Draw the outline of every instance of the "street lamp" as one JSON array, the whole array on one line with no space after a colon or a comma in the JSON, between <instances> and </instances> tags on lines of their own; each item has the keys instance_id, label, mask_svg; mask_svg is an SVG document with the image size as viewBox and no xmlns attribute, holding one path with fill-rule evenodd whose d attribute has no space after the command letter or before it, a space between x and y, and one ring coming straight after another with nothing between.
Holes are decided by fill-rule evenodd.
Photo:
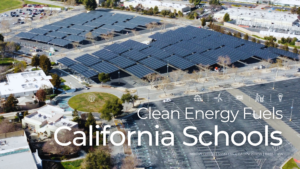
<instances>
[{"instance_id":1,"label":"street lamp","mask_svg":"<svg viewBox=\"0 0 300 169\"><path fill-rule=\"evenodd\" d=\"M120 84L120 71L118 71L118 84Z\"/></svg>"},{"instance_id":2,"label":"street lamp","mask_svg":"<svg viewBox=\"0 0 300 169\"><path fill-rule=\"evenodd\" d=\"M292 102L291 111L290 120L288 121L292 121L292 113L294 100L293 98Z\"/></svg>"}]
</instances>

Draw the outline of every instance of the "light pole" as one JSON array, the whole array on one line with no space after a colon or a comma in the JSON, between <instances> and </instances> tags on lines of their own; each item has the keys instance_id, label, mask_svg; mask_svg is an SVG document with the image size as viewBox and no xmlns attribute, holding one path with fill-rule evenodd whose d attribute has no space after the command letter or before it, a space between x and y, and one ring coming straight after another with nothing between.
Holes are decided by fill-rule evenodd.
<instances>
[{"instance_id":1,"label":"light pole","mask_svg":"<svg viewBox=\"0 0 300 169\"><path fill-rule=\"evenodd\" d=\"M168 60L167 62L167 77L169 77L168 68L169 67Z\"/></svg>"},{"instance_id":2,"label":"light pole","mask_svg":"<svg viewBox=\"0 0 300 169\"><path fill-rule=\"evenodd\" d=\"M294 100L293 98L292 103L291 110L290 121L292 121L292 113Z\"/></svg>"},{"instance_id":3,"label":"light pole","mask_svg":"<svg viewBox=\"0 0 300 169\"><path fill-rule=\"evenodd\" d=\"M118 84L120 84L120 71L118 71Z\"/></svg>"}]
</instances>

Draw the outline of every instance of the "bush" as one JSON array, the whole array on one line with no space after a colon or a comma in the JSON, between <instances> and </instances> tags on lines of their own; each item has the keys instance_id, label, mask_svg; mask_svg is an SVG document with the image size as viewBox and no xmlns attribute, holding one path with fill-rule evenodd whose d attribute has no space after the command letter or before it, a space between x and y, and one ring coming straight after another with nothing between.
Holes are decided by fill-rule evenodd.
<instances>
[{"instance_id":1,"label":"bush","mask_svg":"<svg viewBox=\"0 0 300 169\"><path fill-rule=\"evenodd\" d=\"M51 66L53 66L57 64L55 62L51 62Z\"/></svg>"}]
</instances>

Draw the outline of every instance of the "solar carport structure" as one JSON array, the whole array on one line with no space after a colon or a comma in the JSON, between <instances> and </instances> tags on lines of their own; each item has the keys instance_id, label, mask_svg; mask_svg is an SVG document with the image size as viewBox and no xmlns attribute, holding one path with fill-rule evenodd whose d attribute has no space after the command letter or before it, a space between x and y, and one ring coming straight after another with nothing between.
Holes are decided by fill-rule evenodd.
<instances>
[{"instance_id":1,"label":"solar carport structure","mask_svg":"<svg viewBox=\"0 0 300 169\"><path fill-rule=\"evenodd\" d=\"M132 15L116 14L108 12L100 11L92 11L92 12L80 14L42 27L33 29L28 32L30 33L23 32L15 37L23 39L30 40L34 40L40 42L50 42L50 44L59 46L64 47L73 42L83 42L87 39L86 34L91 33L93 38L97 39L101 39L101 35L106 34L113 32L127 32L133 29L144 26L150 23L154 22L158 23L160 21L158 19L154 19L142 17L136 17ZM142 48L144 46L140 46L135 48L138 49ZM51 39L46 37L51 37ZM55 40L57 38L60 40ZM39 36L35 38L35 36Z\"/></svg>"}]
</instances>

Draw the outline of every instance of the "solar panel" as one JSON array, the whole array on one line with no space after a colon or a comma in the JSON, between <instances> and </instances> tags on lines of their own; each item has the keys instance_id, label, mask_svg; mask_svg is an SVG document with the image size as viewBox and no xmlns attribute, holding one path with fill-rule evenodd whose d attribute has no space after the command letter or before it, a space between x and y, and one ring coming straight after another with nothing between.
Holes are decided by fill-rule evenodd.
<instances>
[{"instance_id":1,"label":"solar panel","mask_svg":"<svg viewBox=\"0 0 300 169\"><path fill-rule=\"evenodd\" d=\"M287 51L276 48L270 47L269 47L265 50L268 50L273 53L276 54L283 56L285 56L293 58L298 59L298 55L294 53Z\"/></svg>"},{"instance_id":2,"label":"solar panel","mask_svg":"<svg viewBox=\"0 0 300 169\"><path fill-rule=\"evenodd\" d=\"M141 53L144 53L157 58L159 59L163 59L167 57L171 56L171 54L163 51L163 50L160 49L155 47L150 47L146 49L141 51Z\"/></svg>"},{"instance_id":3,"label":"solar panel","mask_svg":"<svg viewBox=\"0 0 300 169\"><path fill-rule=\"evenodd\" d=\"M89 32L89 31L93 30L93 28L88 26L80 25L75 25L70 27L71 29L75 29Z\"/></svg>"},{"instance_id":4,"label":"solar panel","mask_svg":"<svg viewBox=\"0 0 300 169\"><path fill-rule=\"evenodd\" d=\"M152 46L156 47L160 49L162 49L170 45L171 44L161 41L157 41L150 43L150 46Z\"/></svg>"},{"instance_id":5,"label":"solar panel","mask_svg":"<svg viewBox=\"0 0 300 169\"><path fill-rule=\"evenodd\" d=\"M147 57L148 55L137 51L135 50L130 50L130 51L123 53L122 56L129 58L133 60L138 61Z\"/></svg>"},{"instance_id":6,"label":"solar panel","mask_svg":"<svg viewBox=\"0 0 300 169\"><path fill-rule=\"evenodd\" d=\"M173 45L172 45L170 46L169 46L163 49L163 50L168 52L169 53L175 54L179 56L182 56L183 57L188 55L194 52L192 51L186 50L177 46Z\"/></svg>"},{"instance_id":7,"label":"solar panel","mask_svg":"<svg viewBox=\"0 0 300 169\"><path fill-rule=\"evenodd\" d=\"M36 28L31 30L28 32L30 33L41 35L44 35L49 32L49 30L39 29L40 28Z\"/></svg>"},{"instance_id":8,"label":"solar panel","mask_svg":"<svg viewBox=\"0 0 300 169\"><path fill-rule=\"evenodd\" d=\"M107 62L103 61L102 62L92 66L90 67L92 68L98 72L101 73L109 73L107 74L115 72L119 70L119 68Z\"/></svg>"},{"instance_id":9,"label":"solar panel","mask_svg":"<svg viewBox=\"0 0 300 169\"><path fill-rule=\"evenodd\" d=\"M266 50L258 49L256 50L254 50L253 53L254 55L261 58L266 60L269 59L273 59L278 57L280 55L276 54L275 54L265 49Z\"/></svg>"},{"instance_id":10,"label":"solar panel","mask_svg":"<svg viewBox=\"0 0 300 169\"><path fill-rule=\"evenodd\" d=\"M80 30L79 30L67 28L61 28L63 29L59 29L58 32L61 32L69 34L77 35L82 32L84 31Z\"/></svg>"},{"instance_id":11,"label":"solar panel","mask_svg":"<svg viewBox=\"0 0 300 169\"><path fill-rule=\"evenodd\" d=\"M78 63L73 60L66 57L65 57L63 58L62 58L58 60L56 60L60 63L61 63L66 66L69 67L75 64L76 64Z\"/></svg>"},{"instance_id":12,"label":"solar panel","mask_svg":"<svg viewBox=\"0 0 300 169\"><path fill-rule=\"evenodd\" d=\"M138 64L133 66L132 66L126 69L125 70L129 72L135 76L139 78L142 78L149 74L155 73L154 72L154 71L140 64Z\"/></svg>"},{"instance_id":13,"label":"solar panel","mask_svg":"<svg viewBox=\"0 0 300 169\"><path fill-rule=\"evenodd\" d=\"M50 44L53 44L58 46L62 46L63 47L71 43L72 42L62 39L57 38L52 40L48 43Z\"/></svg>"},{"instance_id":14,"label":"solar panel","mask_svg":"<svg viewBox=\"0 0 300 169\"><path fill-rule=\"evenodd\" d=\"M201 38L196 38L189 41L189 42L193 43L206 47L210 49L214 49L223 46L217 42Z\"/></svg>"},{"instance_id":15,"label":"solar panel","mask_svg":"<svg viewBox=\"0 0 300 169\"><path fill-rule=\"evenodd\" d=\"M97 22L96 22L90 22L86 23L82 26L88 26L92 28L96 28L101 26L105 24Z\"/></svg>"},{"instance_id":16,"label":"solar panel","mask_svg":"<svg viewBox=\"0 0 300 169\"><path fill-rule=\"evenodd\" d=\"M118 56L118 57L111 59L110 62L122 68L125 68L131 66L131 65L135 64L135 62L131 60L121 56Z\"/></svg>"},{"instance_id":17,"label":"solar panel","mask_svg":"<svg viewBox=\"0 0 300 169\"><path fill-rule=\"evenodd\" d=\"M55 31L61 28L61 27L53 25L46 25L44 26L39 28L42 29L51 31Z\"/></svg>"},{"instance_id":18,"label":"solar panel","mask_svg":"<svg viewBox=\"0 0 300 169\"><path fill-rule=\"evenodd\" d=\"M131 40L128 40L126 41L119 44L125 46L132 48L130 49L141 50L142 50L149 47L148 45L135 41Z\"/></svg>"},{"instance_id":19,"label":"solar panel","mask_svg":"<svg viewBox=\"0 0 300 169\"><path fill-rule=\"evenodd\" d=\"M188 61L187 60L175 55L173 55L169 57L164 59L164 61L165 61L170 64L180 69L184 70L191 67L195 65L195 64Z\"/></svg>"},{"instance_id":20,"label":"solar panel","mask_svg":"<svg viewBox=\"0 0 300 169\"><path fill-rule=\"evenodd\" d=\"M109 50L117 54L120 54L125 52L129 50L131 48L127 47L123 46L124 45L117 44L113 44L109 46L104 47L106 48L105 49Z\"/></svg>"},{"instance_id":21,"label":"solar panel","mask_svg":"<svg viewBox=\"0 0 300 169\"><path fill-rule=\"evenodd\" d=\"M52 37L58 38L62 38L68 35L68 34L60 32L51 32L47 34L47 36Z\"/></svg>"},{"instance_id":22,"label":"solar panel","mask_svg":"<svg viewBox=\"0 0 300 169\"><path fill-rule=\"evenodd\" d=\"M92 53L92 55L96 56L104 60L110 60L118 56L118 54L117 56L114 52L113 54L112 52L105 49L101 49L103 50L100 50L96 52Z\"/></svg>"},{"instance_id":23,"label":"solar panel","mask_svg":"<svg viewBox=\"0 0 300 169\"><path fill-rule=\"evenodd\" d=\"M62 21L57 22L53 23L52 24L52 25L62 27L67 27L71 25L71 23Z\"/></svg>"},{"instance_id":24,"label":"solar panel","mask_svg":"<svg viewBox=\"0 0 300 169\"><path fill-rule=\"evenodd\" d=\"M21 38L26 39L31 39L37 35L35 34L34 34L26 32L22 32L18 34L15 36Z\"/></svg>"},{"instance_id":25,"label":"solar panel","mask_svg":"<svg viewBox=\"0 0 300 169\"><path fill-rule=\"evenodd\" d=\"M99 34L99 35L104 34L109 34L110 32L110 31L106 29L99 28L92 31Z\"/></svg>"},{"instance_id":26,"label":"solar panel","mask_svg":"<svg viewBox=\"0 0 300 169\"><path fill-rule=\"evenodd\" d=\"M121 27L124 29L125 28L129 29L133 29L137 27L138 27L138 25L133 23L127 22L126 23L122 22L121 23L117 23L113 25Z\"/></svg>"},{"instance_id":27,"label":"solar panel","mask_svg":"<svg viewBox=\"0 0 300 169\"><path fill-rule=\"evenodd\" d=\"M100 62L102 61L98 58L88 54L85 54L79 57L75 58L75 60L87 66L91 66Z\"/></svg>"},{"instance_id":28,"label":"solar panel","mask_svg":"<svg viewBox=\"0 0 300 169\"><path fill-rule=\"evenodd\" d=\"M125 27L116 26L112 25L105 25L100 28L105 29L106 29L110 31L120 32L121 31L125 29Z\"/></svg>"},{"instance_id":29,"label":"solar panel","mask_svg":"<svg viewBox=\"0 0 300 169\"><path fill-rule=\"evenodd\" d=\"M166 63L156 58L152 57L147 57L149 58L144 59L138 62L152 69L158 69L162 67L167 65Z\"/></svg>"},{"instance_id":30,"label":"solar panel","mask_svg":"<svg viewBox=\"0 0 300 169\"><path fill-rule=\"evenodd\" d=\"M85 37L73 35L71 35L69 36L65 37L67 38L63 38L69 41L76 42L80 42L86 39L85 38Z\"/></svg>"},{"instance_id":31,"label":"solar panel","mask_svg":"<svg viewBox=\"0 0 300 169\"><path fill-rule=\"evenodd\" d=\"M84 77L89 78L93 77L98 75L98 73L90 69L89 70L79 73L82 74Z\"/></svg>"},{"instance_id":32,"label":"solar panel","mask_svg":"<svg viewBox=\"0 0 300 169\"><path fill-rule=\"evenodd\" d=\"M52 40L53 39L55 38L51 37L50 37L42 35L39 35L34 37L31 39L37 41L41 42L45 42L46 43Z\"/></svg>"},{"instance_id":33,"label":"solar panel","mask_svg":"<svg viewBox=\"0 0 300 169\"><path fill-rule=\"evenodd\" d=\"M89 68L79 63L71 66L70 67L70 68L79 73L81 73L87 71Z\"/></svg>"},{"instance_id":34,"label":"solar panel","mask_svg":"<svg viewBox=\"0 0 300 169\"><path fill-rule=\"evenodd\" d=\"M199 54L195 54L191 55L185 58L186 59L193 63L205 65L212 65L216 63L216 60L213 60L212 58Z\"/></svg>"}]
</instances>

